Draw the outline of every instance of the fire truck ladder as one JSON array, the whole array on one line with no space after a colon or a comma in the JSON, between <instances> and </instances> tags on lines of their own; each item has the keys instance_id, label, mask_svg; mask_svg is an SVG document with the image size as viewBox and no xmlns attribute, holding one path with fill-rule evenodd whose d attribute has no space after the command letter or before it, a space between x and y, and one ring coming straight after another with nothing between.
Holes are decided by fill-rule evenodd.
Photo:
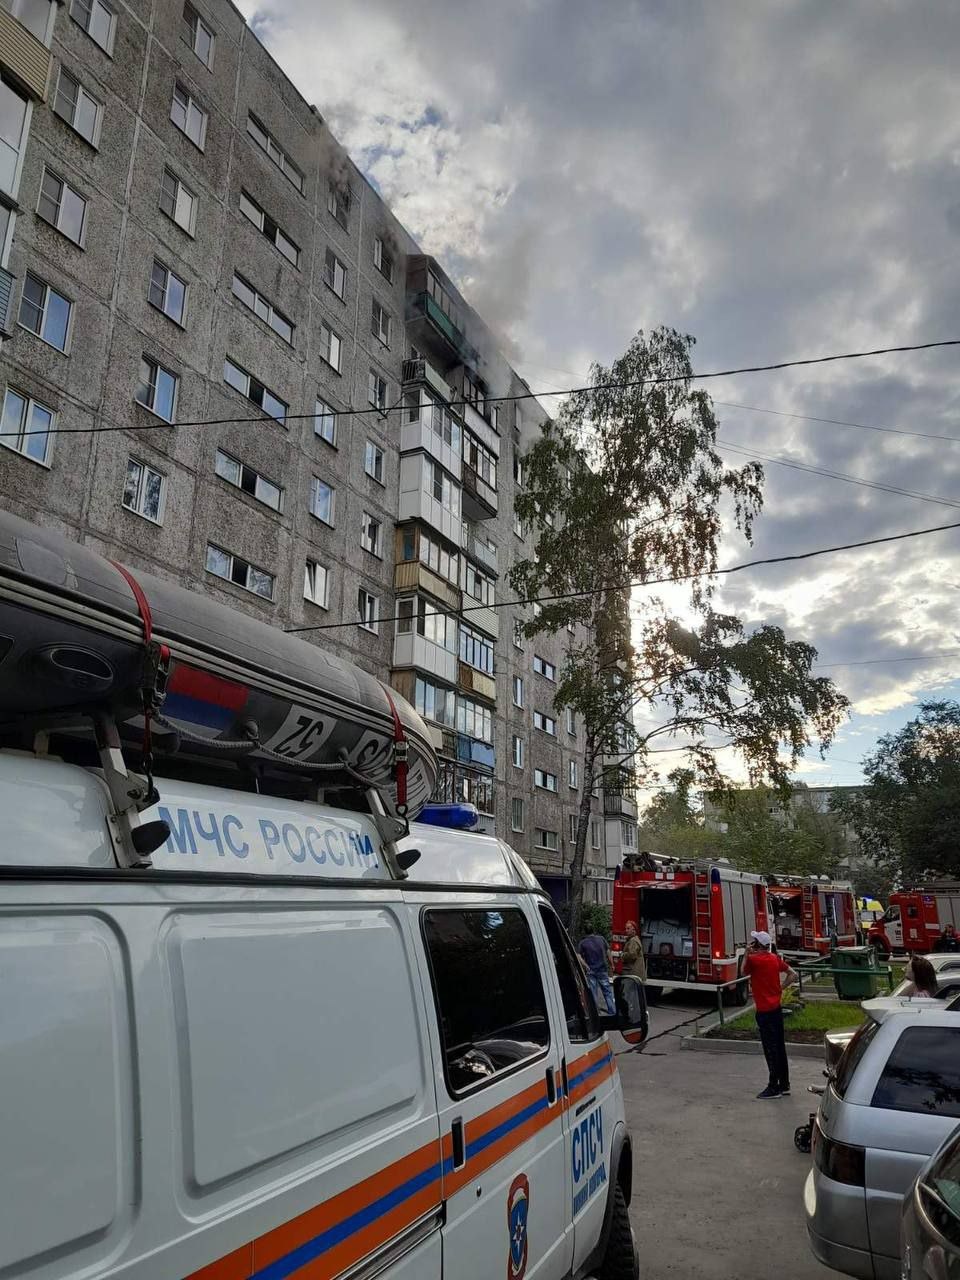
<instances>
[{"instance_id":1,"label":"fire truck ladder","mask_svg":"<svg viewBox=\"0 0 960 1280\"><path fill-rule=\"evenodd\" d=\"M805 950L816 950L816 936L814 902L814 894L817 890L810 884L806 884L802 886L801 907L801 927L802 945Z\"/></svg>"},{"instance_id":2,"label":"fire truck ladder","mask_svg":"<svg viewBox=\"0 0 960 1280\"><path fill-rule=\"evenodd\" d=\"M711 904L711 882L709 870L696 869L694 874L696 915L695 922L696 969L697 977L704 980L712 980L713 942Z\"/></svg>"}]
</instances>

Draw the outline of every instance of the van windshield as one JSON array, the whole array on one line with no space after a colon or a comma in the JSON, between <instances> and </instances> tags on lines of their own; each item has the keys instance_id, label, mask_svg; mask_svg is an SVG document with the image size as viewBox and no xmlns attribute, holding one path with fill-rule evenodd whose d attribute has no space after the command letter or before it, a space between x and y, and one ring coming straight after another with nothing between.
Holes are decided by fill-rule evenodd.
<instances>
[{"instance_id":1,"label":"van windshield","mask_svg":"<svg viewBox=\"0 0 960 1280\"><path fill-rule=\"evenodd\" d=\"M833 1088L839 1097L843 1098L861 1060L879 1029L879 1024L869 1017L860 1027L844 1051L840 1059L833 1082Z\"/></svg>"}]
</instances>

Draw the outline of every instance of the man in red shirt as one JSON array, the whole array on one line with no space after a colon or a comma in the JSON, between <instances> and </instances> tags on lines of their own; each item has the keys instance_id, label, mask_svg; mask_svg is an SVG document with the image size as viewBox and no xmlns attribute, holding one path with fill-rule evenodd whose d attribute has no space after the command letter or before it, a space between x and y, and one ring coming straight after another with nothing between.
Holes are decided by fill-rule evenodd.
<instances>
[{"instance_id":1,"label":"man in red shirt","mask_svg":"<svg viewBox=\"0 0 960 1280\"><path fill-rule=\"evenodd\" d=\"M791 983L798 975L782 958L771 951L772 939L767 931L753 931L742 969L743 975L749 977L760 1037L769 1073L768 1086L756 1096L764 1100L790 1095L789 1068L784 1035L784 1026L781 999L784 974Z\"/></svg>"}]
</instances>

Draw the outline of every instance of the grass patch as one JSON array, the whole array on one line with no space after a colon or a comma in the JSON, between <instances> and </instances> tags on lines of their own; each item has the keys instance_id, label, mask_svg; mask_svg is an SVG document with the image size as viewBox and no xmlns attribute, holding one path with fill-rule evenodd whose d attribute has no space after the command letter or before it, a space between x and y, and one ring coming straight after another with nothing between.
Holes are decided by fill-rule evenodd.
<instances>
[{"instance_id":1,"label":"grass patch","mask_svg":"<svg viewBox=\"0 0 960 1280\"><path fill-rule=\"evenodd\" d=\"M825 1031L858 1027L866 1015L858 1003L850 1001L816 1001L801 1006L785 1005L785 1038L788 1043L822 1043ZM760 1040L754 1013L750 1011L711 1029L706 1035L711 1038L743 1040Z\"/></svg>"}]
</instances>

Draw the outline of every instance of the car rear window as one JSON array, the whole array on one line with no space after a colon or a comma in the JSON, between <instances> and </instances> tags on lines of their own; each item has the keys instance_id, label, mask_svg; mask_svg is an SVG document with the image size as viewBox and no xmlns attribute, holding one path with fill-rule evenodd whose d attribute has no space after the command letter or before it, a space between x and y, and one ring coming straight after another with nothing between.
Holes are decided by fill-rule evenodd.
<instances>
[{"instance_id":1,"label":"car rear window","mask_svg":"<svg viewBox=\"0 0 960 1280\"><path fill-rule=\"evenodd\" d=\"M859 1028L841 1056L833 1082L833 1087L838 1096L843 1098L856 1069L878 1030L878 1024L869 1018Z\"/></svg>"},{"instance_id":2,"label":"car rear window","mask_svg":"<svg viewBox=\"0 0 960 1280\"><path fill-rule=\"evenodd\" d=\"M871 1105L880 1108L960 1118L960 1028L922 1025L905 1028L895 1045L875 1089Z\"/></svg>"}]
</instances>

